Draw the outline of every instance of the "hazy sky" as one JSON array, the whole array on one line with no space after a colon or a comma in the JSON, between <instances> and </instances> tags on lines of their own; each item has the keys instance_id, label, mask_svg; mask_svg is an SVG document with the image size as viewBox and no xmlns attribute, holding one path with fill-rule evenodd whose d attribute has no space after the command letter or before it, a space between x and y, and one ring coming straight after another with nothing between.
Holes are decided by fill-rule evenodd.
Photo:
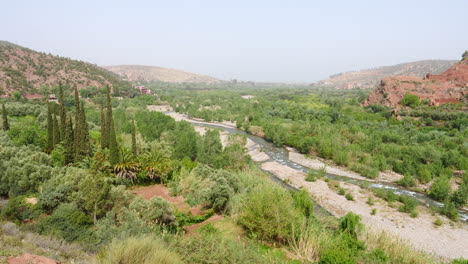
<instances>
[{"instance_id":1,"label":"hazy sky","mask_svg":"<svg viewBox=\"0 0 468 264\"><path fill-rule=\"evenodd\" d=\"M233 0L149 1L135 0L131 1L69 0L43 1L1 0L0 38L32 49L103 65L126 64L139 64L175 68L225 79L264 81L307 82L317 81L335 73L425 59L459 59L464 50L468 49L468 0L420 0L368 0L316 1Z\"/></svg>"}]
</instances>

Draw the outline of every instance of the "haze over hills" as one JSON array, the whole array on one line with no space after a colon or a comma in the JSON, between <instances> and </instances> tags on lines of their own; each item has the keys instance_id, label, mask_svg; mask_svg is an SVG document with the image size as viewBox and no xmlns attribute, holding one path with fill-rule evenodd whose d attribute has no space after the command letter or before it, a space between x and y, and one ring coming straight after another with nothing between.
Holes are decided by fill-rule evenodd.
<instances>
[{"instance_id":1,"label":"haze over hills","mask_svg":"<svg viewBox=\"0 0 468 264\"><path fill-rule=\"evenodd\" d=\"M101 87L107 85L124 87L130 85L128 82L124 81L117 75L105 69L90 63L44 53L35 51L6 41L0 41L0 94L11 94L12 91L31 92L36 92L38 88L44 85L55 86L60 81L71 85L75 85L79 88L90 86Z\"/></svg>"},{"instance_id":2,"label":"haze over hills","mask_svg":"<svg viewBox=\"0 0 468 264\"><path fill-rule=\"evenodd\" d=\"M153 66L135 65L116 65L114 66L105 66L103 67L119 75L123 78L129 81L134 82L147 82L156 81L176 83L217 83L221 81L215 78L203 75L196 74L174 69L165 68Z\"/></svg>"},{"instance_id":3,"label":"haze over hills","mask_svg":"<svg viewBox=\"0 0 468 264\"><path fill-rule=\"evenodd\" d=\"M316 85L332 87L339 89L346 89L361 88L365 89L374 88L379 84L382 79L393 76L403 76L424 77L427 73L438 74L445 71L458 61L452 60L422 60L424 61L419 61L399 64L391 66L386 66L375 68L336 74L331 76L327 79L319 81Z\"/></svg>"}]
</instances>

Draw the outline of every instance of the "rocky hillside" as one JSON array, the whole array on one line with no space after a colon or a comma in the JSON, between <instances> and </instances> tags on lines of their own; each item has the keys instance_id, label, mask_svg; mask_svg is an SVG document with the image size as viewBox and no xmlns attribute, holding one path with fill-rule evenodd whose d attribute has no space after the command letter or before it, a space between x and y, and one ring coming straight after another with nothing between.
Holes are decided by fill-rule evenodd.
<instances>
[{"instance_id":1,"label":"rocky hillside","mask_svg":"<svg viewBox=\"0 0 468 264\"><path fill-rule=\"evenodd\" d=\"M72 85L76 85L79 88L90 86L102 87L106 85L119 86L129 86L129 82L123 82L119 76L105 69L89 63L35 51L21 46L4 41L0 41L0 94L9 94L13 91L30 92L36 92L38 88L44 85L57 85L59 81Z\"/></svg>"},{"instance_id":2,"label":"rocky hillside","mask_svg":"<svg viewBox=\"0 0 468 264\"><path fill-rule=\"evenodd\" d=\"M452 66L446 71L440 74L427 74L424 78L408 76L389 77L382 80L379 86L373 91L369 95L364 105L379 104L394 108L399 106L403 97L407 94L412 94L416 95L422 100L427 99L431 105L438 105L446 103L454 103L463 102L468 100L468 52L465 52L461 61Z\"/></svg>"},{"instance_id":3,"label":"rocky hillside","mask_svg":"<svg viewBox=\"0 0 468 264\"><path fill-rule=\"evenodd\" d=\"M177 83L217 83L221 81L212 77L181 71L173 69L157 67L153 66L133 65L117 65L115 66L105 66L103 67L119 75L123 78L129 81L134 82L150 82L157 81Z\"/></svg>"},{"instance_id":4,"label":"rocky hillside","mask_svg":"<svg viewBox=\"0 0 468 264\"><path fill-rule=\"evenodd\" d=\"M388 66L352 72L339 73L317 83L317 85L341 89L364 88L362 89L375 88L382 79L393 76L402 76L423 77L428 73L437 74L445 71L457 61L445 60L425 60L423 61L419 61Z\"/></svg>"}]
</instances>

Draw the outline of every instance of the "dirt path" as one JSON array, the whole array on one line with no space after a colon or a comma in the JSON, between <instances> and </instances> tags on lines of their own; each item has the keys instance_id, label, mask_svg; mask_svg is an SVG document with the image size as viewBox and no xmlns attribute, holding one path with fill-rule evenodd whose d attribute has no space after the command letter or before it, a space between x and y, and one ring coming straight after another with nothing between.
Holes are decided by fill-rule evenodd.
<instances>
[{"instance_id":1,"label":"dirt path","mask_svg":"<svg viewBox=\"0 0 468 264\"><path fill-rule=\"evenodd\" d=\"M215 214L206 220L200 223L195 224L187 226L184 226L184 230L185 230L187 235L189 235L194 234L197 229L203 226L208 224L213 223L220 221L224 219L224 216L217 214Z\"/></svg>"},{"instance_id":2,"label":"dirt path","mask_svg":"<svg viewBox=\"0 0 468 264\"><path fill-rule=\"evenodd\" d=\"M274 162L266 162L261 165L262 169L274 174L287 183L297 188L304 188L313 196L315 201L335 216L340 217L351 211L360 215L364 224L374 230L382 230L405 239L416 248L446 258L452 258L461 257L468 258L468 227L463 224L456 224L452 227L449 220L443 217L444 225L437 228L432 225L436 218L430 214L426 208L422 207L418 207L419 215L417 218L411 218L408 214L399 212L397 208L392 208L388 206L386 202L374 196L375 205L371 206L366 203L368 197L373 195L370 191L362 189L355 185L340 182L340 186L344 188L354 196L355 201L349 201L343 196L337 194L337 192L329 188L326 182L319 180L315 182L309 182L305 181L305 173L297 171L287 166ZM377 209L377 215L370 215L373 208Z\"/></svg>"}]
</instances>

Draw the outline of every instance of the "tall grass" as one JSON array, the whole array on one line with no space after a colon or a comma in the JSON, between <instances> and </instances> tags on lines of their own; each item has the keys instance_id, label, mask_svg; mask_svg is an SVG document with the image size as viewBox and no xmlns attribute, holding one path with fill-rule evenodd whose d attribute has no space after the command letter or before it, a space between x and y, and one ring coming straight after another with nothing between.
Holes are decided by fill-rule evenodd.
<instances>
[{"instance_id":1,"label":"tall grass","mask_svg":"<svg viewBox=\"0 0 468 264\"><path fill-rule=\"evenodd\" d=\"M183 263L177 254L168 249L163 242L154 238L149 236L134 238L129 238L125 240L115 240L97 255L95 261L96 264L116 264L114 263L125 264L179 264Z\"/></svg>"},{"instance_id":2,"label":"tall grass","mask_svg":"<svg viewBox=\"0 0 468 264\"><path fill-rule=\"evenodd\" d=\"M363 238L370 250L371 249L381 248L385 251L389 258L389 264L433 264L440 263L440 260L438 260L433 256L423 252L415 249L405 241L396 237L383 232L367 231Z\"/></svg>"},{"instance_id":3,"label":"tall grass","mask_svg":"<svg viewBox=\"0 0 468 264\"><path fill-rule=\"evenodd\" d=\"M293 253L295 258L305 261L316 262L320 260L320 254L323 249L324 245L330 238L330 234L325 230L317 224L314 224L308 221L306 221L301 225L293 228L292 235L291 239L287 240L291 251Z\"/></svg>"}]
</instances>

